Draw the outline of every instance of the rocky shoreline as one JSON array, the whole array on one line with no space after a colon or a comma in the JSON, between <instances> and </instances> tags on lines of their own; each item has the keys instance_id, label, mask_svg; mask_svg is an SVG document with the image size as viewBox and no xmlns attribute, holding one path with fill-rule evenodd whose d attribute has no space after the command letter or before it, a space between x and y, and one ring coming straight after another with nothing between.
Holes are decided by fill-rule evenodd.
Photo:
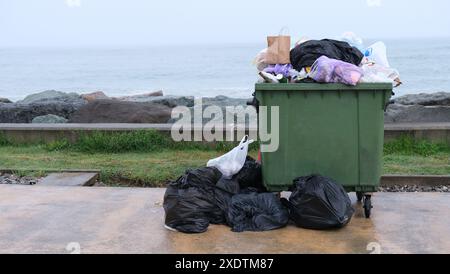
<instances>
[{"instance_id":1,"label":"rocky shoreline","mask_svg":"<svg viewBox=\"0 0 450 274\"><path fill-rule=\"evenodd\" d=\"M51 90L29 95L24 99L16 102L0 97L0 123L172 123L176 121L171 118L172 108L183 105L193 111L194 101L194 96L178 96L164 95L162 91L151 92L132 96L110 97L100 91L86 94L68 93ZM427 94L410 94L393 99L386 109L385 118L385 123L432 122L450 122L450 93L444 92ZM211 105L219 106L225 114L226 106L246 106L248 99L232 98L224 96L203 98L203 107ZM252 107L250 120L256 120L256 112ZM208 122L207 118L202 122Z\"/></svg>"}]
</instances>

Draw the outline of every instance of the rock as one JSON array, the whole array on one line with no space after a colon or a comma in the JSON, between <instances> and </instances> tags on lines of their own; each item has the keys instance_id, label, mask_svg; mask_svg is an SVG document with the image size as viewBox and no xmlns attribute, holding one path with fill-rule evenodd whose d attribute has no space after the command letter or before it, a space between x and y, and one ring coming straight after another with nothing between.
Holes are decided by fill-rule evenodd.
<instances>
[{"instance_id":1,"label":"rock","mask_svg":"<svg viewBox=\"0 0 450 274\"><path fill-rule=\"evenodd\" d=\"M385 123L409 123L446 122L450 122L450 106L433 106L411 105L410 106L404 105L395 104L388 107L385 113Z\"/></svg>"},{"instance_id":2,"label":"rock","mask_svg":"<svg viewBox=\"0 0 450 274\"><path fill-rule=\"evenodd\" d=\"M171 113L171 109L168 107L163 105L152 103L143 103L114 100L95 100L82 107L73 114L69 121L71 123L165 123L170 119Z\"/></svg>"},{"instance_id":3,"label":"rock","mask_svg":"<svg viewBox=\"0 0 450 274\"><path fill-rule=\"evenodd\" d=\"M35 117L51 114L62 117L66 119L79 108L87 103L81 96L75 93L67 93L51 90L27 96L25 99L15 103L5 104L0 104L0 123L31 123Z\"/></svg>"},{"instance_id":4,"label":"rock","mask_svg":"<svg viewBox=\"0 0 450 274\"><path fill-rule=\"evenodd\" d=\"M68 120L63 117L51 114L47 114L49 115L39 116L35 117L32 121L32 123L53 123L51 124L60 123L67 123Z\"/></svg>"},{"instance_id":5,"label":"rock","mask_svg":"<svg viewBox=\"0 0 450 274\"><path fill-rule=\"evenodd\" d=\"M97 92L88 93L86 94L82 94L81 97L82 98L88 102L95 101L93 100L107 99L111 99L101 91L97 91Z\"/></svg>"},{"instance_id":6,"label":"rock","mask_svg":"<svg viewBox=\"0 0 450 274\"><path fill-rule=\"evenodd\" d=\"M237 106L239 105L246 106L246 104L249 99L234 98L226 97L228 96L218 95L220 96L212 97L207 97L203 98L203 104L206 105L216 105L221 107L232 106Z\"/></svg>"},{"instance_id":7,"label":"rock","mask_svg":"<svg viewBox=\"0 0 450 274\"><path fill-rule=\"evenodd\" d=\"M194 104L194 97L192 96L171 96L173 95L166 96L160 95L162 96L155 96L135 95L137 96L133 96L121 97L115 99L122 101L137 102L151 102L153 103L165 105L171 108L173 108L177 106L183 106L192 107Z\"/></svg>"},{"instance_id":8,"label":"rock","mask_svg":"<svg viewBox=\"0 0 450 274\"><path fill-rule=\"evenodd\" d=\"M399 104L391 104L393 105L388 105L388 106L384 114L384 122L387 123L393 123L397 122L395 120L398 115L404 111L406 111L410 106L403 105Z\"/></svg>"},{"instance_id":9,"label":"rock","mask_svg":"<svg viewBox=\"0 0 450 274\"><path fill-rule=\"evenodd\" d=\"M147 102L151 101L157 97L163 96L163 91L160 90L158 91L147 93L141 94L128 96L124 96L115 98L113 98L121 101L140 102Z\"/></svg>"},{"instance_id":10,"label":"rock","mask_svg":"<svg viewBox=\"0 0 450 274\"><path fill-rule=\"evenodd\" d=\"M158 96L163 96L163 91L161 90L157 91L156 91L146 94L149 96L157 97Z\"/></svg>"},{"instance_id":11,"label":"rock","mask_svg":"<svg viewBox=\"0 0 450 274\"><path fill-rule=\"evenodd\" d=\"M410 94L399 97L393 100L397 104L408 105L412 105L435 106L450 106L450 93L446 92L437 92L439 93L434 93L428 94L424 93L416 94Z\"/></svg>"},{"instance_id":12,"label":"rock","mask_svg":"<svg viewBox=\"0 0 450 274\"><path fill-rule=\"evenodd\" d=\"M382 192L448 192L448 186L442 185L435 186L433 187L427 186L407 185L398 186L400 185L395 185L391 187L382 187L384 186L379 187L379 191Z\"/></svg>"},{"instance_id":13,"label":"rock","mask_svg":"<svg viewBox=\"0 0 450 274\"><path fill-rule=\"evenodd\" d=\"M21 104L20 103L4 104L0 104L0 123L31 123L34 117L43 116L50 114L56 115L68 119L81 105L63 102L58 103L52 102L47 102L45 103Z\"/></svg>"},{"instance_id":14,"label":"rock","mask_svg":"<svg viewBox=\"0 0 450 274\"><path fill-rule=\"evenodd\" d=\"M10 184L29 185L34 185L41 182L41 178L36 178L28 176L21 177L11 174L5 174L0 176L0 184Z\"/></svg>"},{"instance_id":15,"label":"rock","mask_svg":"<svg viewBox=\"0 0 450 274\"><path fill-rule=\"evenodd\" d=\"M0 97L0 103L12 103L12 101L8 100L10 99Z\"/></svg>"},{"instance_id":16,"label":"rock","mask_svg":"<svg viewBox=\"0 0 450 274\"><path fill-rule=\"evenodd\" d=\"M248 99L231 98L224 96L217 96L215 97L208 97L202 98L202 105L203 111L210 106L218 106L221 110L223 116L219 117L215 116L211 118L203 118L202 121L204 124L213 121L223 121L225 126L227 114L228 115L235 118L237 124L242 124L241 121L236 120L240 117L245 117L245 125L257 125L257 116L256 109L251 106L247 106ZM191 116L191 122L195 121L194 120L194 108L190 106ZM234 112L230 112L226 107L236 107ZM174 123L179 119L171 119L168 123Z\"/></svg>"},{"instance_id":17,"label":"rock","mask_svg":"<svg viewBox=\"0 0 450 274\"><path fill-rule=\"evenodd\" d=\"M190 107L194 106L194 97L192 96L160 96L162 97L158 97L151 99L151 102L165 105L171 108L173 108L177 106L183 106Z\"/></svg>"},{"instance_id":18,"label":"rock","mask_svg":"<svg viewBox=\"0 0 450 274\"><path fill-rule=\"evenodd\" d=\"M46 91L34 94L28 96L24 99L15 103L20 104L37 104L60 103L64 103L71 104L79 106L86 104L86 101L79 95L75 93L66 93L59 91L51 90Z\"/></svg>"}]
</instances>

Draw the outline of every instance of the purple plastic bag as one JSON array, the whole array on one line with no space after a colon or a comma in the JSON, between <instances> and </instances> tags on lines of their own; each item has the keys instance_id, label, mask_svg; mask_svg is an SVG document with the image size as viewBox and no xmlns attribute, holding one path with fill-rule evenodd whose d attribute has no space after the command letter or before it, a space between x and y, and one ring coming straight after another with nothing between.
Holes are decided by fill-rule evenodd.
<instances>
[{"instance_id":1,"label":"purple plastic bag","mask_svg":"<svg viewBox=\"0 0 450 274\"><path fill-rule=\"evenodd\" d=\"M324 83L341 83L354 86L358 83L363 74L362 69L350 63L334 59L329 58L325 56L322 56L316 60L312 66L310 72L308 76L317 82Z\"/></svg>"},{"instance_id":2,"label":"purple plastic bag","mask_svg":"<svg viewBox=\"0 0 450 274\"><path fill-rule=\"evenodd\" d=\"M270 65L263 70L263 71L268 73L272 73L276 75L278 74L282 74L284 77L288 77L292 75L290 75L290 70L292 69L292 65L290 64L277 64L275 65Z\"/></svg>"}]
</instances>

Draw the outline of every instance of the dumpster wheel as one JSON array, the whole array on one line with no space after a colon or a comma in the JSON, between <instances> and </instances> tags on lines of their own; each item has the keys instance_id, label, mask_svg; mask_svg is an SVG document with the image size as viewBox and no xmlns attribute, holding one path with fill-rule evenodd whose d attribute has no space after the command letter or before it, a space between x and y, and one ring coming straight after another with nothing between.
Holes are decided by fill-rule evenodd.
<instances>
[{"instance_id":1,"label":"dumpster wheel","mask_svg":"<svg viewBox=\"0 0 450 274\"><path fill-rule=\"evenodd\" d=\"M356 194L357 198L357 202L359 203L363 200L363 196L364 196L363 192L357 191Z\"/></svg>"},{"instance_id":2,"label":"dumpster wheel","mask_svg":"<svg viewBox=\"0 0 450 274\"><path fill-rule=\"evenodd\" d=\"M366 195L368 194L364 195L363 202L364 213L366 218L370 218L371 213L371 209L373 208L371 201L371 195Z\"/></svg>"}]
</instances>

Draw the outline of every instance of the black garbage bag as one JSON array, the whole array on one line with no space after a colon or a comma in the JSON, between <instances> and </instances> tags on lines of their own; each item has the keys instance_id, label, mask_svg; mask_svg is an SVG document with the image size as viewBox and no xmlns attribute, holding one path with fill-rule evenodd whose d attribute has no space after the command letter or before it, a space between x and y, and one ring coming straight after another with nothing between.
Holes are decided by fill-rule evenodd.
<instances>
[{"instance_id":1,"label":"black garbage bag","mask_svg":"<svg viewBox=\"0 0 450 274\"><path fill-rule=\"evenodd\" d=\"M288 201L284 199L283 203L289 207L290 216L297 226L312 229L320 229L339 228L344 226L350 221L354 211L349 197L344 188L333 180L324 176L314 175L301 177L294 180L294 186Z\"/></svg>"},{"instance_id":2,"label":"black garbage bag","mask_svg":"<svg viewBox=\"0 0 450 274\"><path fill-rule=\"evenodd\" d=\"M228 218L229 224L234 232L251 231L265 231L280 228L286 226L289 220L289 214L287 209L283 205L278 197L272 193L254 193L247 194L239 194L232 196L231 203L228 213Z\"/></svg>"},{"instance_id":3,"label":"black garbage bag","mask_svg":"<svg viewBox=\"0 0 450 274\"><path fill-rule=\"evenodd\" d=\"M247 156L246 160L243 166L239 172L232 177L239 183L241 189L250 188L256 189L260 192L266 192L267 190L263 184L262 175L261 164L256 161L251 156Z\"/></svg>"},{"instance_id":4,"label":"black garbage bag","mask_svg":"<svg viewBox=\"0 0 450 274\"><path fill-rule=\"evenodd\" d=\"M213 167L205 167L193 170L189 170L175 181L169 184L165 193L163 205L165 212L165 224L169 227L185 233L198 233L206 231L209 223L220 224L226 223L225 217L225 213L217 206L215 196L216 184L222 175L220 171Z\"/></svg>"},{"instance_id":5,"label":"black garbage bag","mask_svg":"<svg viewBox=\"0 0 450 274\"><path fill-rule=\"evenodd\" d=\"M328 39L324 39L322 40L311 40L300 44L291 50L290 55L291 63L295 69L299 71L303 68L307 67L311 67L316 60L320 57L324 55L330 58L335 59L354 64L354 65L359 66L364 56L361 51L356 48L351 46L346 42Z\"/></svg>"},{"instance_id":6,"label":"black garbage bag","mask_svg":"<svg viewBox=\"0 0 450 274\"><path fill-rule=\"evenodd\" d=\"M239 184L236 180L232 179L228 179L223 177L216 183L215 197L216 203L219 208L224 212L228 212L229 206L230 205L232 196L237 194L240 192L240 188Z\"/></svg>"}]
</instances>

